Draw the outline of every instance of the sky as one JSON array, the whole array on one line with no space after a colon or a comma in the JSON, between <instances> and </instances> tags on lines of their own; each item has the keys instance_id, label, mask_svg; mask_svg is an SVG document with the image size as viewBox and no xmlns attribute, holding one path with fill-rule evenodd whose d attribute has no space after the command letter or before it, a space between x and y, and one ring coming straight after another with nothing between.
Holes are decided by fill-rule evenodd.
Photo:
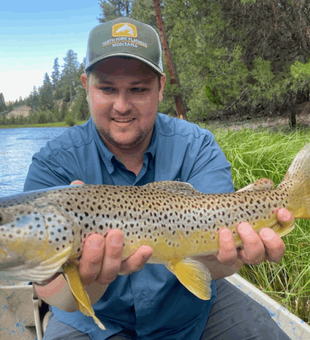
<instances>
[{"instance_id":1,"label":"sky","mask_svg":"<svg viewBox=\"0 0 310 340\"><path fill-rule=\"evenodd\" d=\"M3 94L6 102L29 96L34 86L38 87L42 85L45 72L51 76L55 58L58 57L60 66L64 64L63 59L70 48L77 54L79 63L85 58L88 35L91 29L99 24L100 8L97 0L55 0L51 1L37 0L15 0L17 1L7 0L0 3L0 90Z\"/></svg>"}]
</instances>

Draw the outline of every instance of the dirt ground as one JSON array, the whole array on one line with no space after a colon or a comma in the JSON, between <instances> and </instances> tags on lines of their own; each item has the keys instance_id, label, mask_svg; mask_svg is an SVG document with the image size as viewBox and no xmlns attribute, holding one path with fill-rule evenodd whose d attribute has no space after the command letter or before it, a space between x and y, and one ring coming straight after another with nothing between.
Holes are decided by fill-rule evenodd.
<instances>
[{"instance_id":1,"label":"dirt ground","mask_svg":"<svg viewBox=\"0 0 310 340\"><path fill-rule=\"evenodd\" d=\"M271 117L266 116L256 117L258 118L241 117L237 115L232 115L219 117L215 119L208 121L207 125L213 128L220 128L234 130L239 130L245 127L252 129L262 128L281 129L289 128L289 113ZM296 116L297 127L310 127L310 101L301 105Z\"/></svg>"}]
</instances>

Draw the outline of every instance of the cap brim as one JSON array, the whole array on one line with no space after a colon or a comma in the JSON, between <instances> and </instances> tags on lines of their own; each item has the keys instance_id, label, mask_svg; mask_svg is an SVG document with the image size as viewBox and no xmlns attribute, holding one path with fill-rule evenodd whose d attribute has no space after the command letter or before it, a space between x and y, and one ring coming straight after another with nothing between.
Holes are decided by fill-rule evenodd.
<instances>
[{"instance_id":1,"label":"cap brim","mask_svg":"<svg viewBox=\"0 0 310 340\"><path fill-rule=\"evenodd\" d=\"M86 72L92 69L95 65L104 60L107 59L115 57L128 57L139 60L145 63L149 66L157 73L161 75L164 75L164 72L152 62L147 59L133 54L127 53L121 52L123 53L115 53L104 56L103 56L94 62L85 69Z\"/></svg>"}]
</instances>

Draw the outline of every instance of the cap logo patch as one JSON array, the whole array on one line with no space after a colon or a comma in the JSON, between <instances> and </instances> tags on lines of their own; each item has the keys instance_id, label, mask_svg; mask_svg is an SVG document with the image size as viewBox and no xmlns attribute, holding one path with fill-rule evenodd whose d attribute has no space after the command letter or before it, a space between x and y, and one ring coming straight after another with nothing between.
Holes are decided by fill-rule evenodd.
<instances>
[{"instance_id":1,"label":"cap logo patch","mask_svg":"<svg viewBox=\"0 0 310 340\"><path fill-rule=\"evenodd\" d=\"M137 28L135 25L128 23L120 23L112 26L112 36L115 37L128 37L137 38Z\"/></svg>"}]
</instances>

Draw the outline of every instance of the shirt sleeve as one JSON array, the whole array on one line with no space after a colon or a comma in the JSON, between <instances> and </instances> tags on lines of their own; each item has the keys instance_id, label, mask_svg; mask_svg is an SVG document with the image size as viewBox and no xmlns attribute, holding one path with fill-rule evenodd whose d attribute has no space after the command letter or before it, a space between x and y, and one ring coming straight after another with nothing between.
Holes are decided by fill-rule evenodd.
<instances>
[{"instance_id":1,"label":"shirt sleeve","mask_svg":"<svg viewBox=\"0 0 310 340\"><path fill-rule=\"evenodd\" d=\"M71 182L63 168L58 164L53 164L53 166L47 162L43 160L39 160L35 157L33 157L33 160L29 168L29 169L24 186L24 191L38 190L49 187L69 185Z\"/></svg>"},{"instance_id":2,"label":"shirt sleeve","mask_svg":"<svg viewBox=\"0 0 310 340\"><path fill-rule=\"evenodd\" d=\"M209 131L205 136L201 144L200 149L193 164L188 180L188 182L194 186L198 191L205 193L225 193L234 192L234 188L231 173L231 167L223 152L214 139L213 133L212 135Z\"/></svg>"}]
</instances>

